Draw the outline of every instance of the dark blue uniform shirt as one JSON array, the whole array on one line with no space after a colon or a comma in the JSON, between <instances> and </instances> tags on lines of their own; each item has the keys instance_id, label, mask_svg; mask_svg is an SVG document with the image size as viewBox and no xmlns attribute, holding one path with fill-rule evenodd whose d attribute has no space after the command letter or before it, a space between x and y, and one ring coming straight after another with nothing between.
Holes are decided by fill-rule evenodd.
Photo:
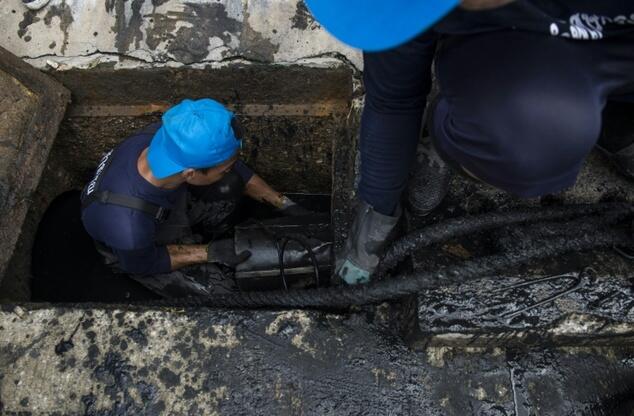
<instances>
[{"instance_id":1,"label":"dark blue uniform shirt","mask_svg":"<svg viewBox=\"0 0 634 416\"><path fill-rule=\"evenodd\" d=\"M553 36L557 36L579 40L597 40L634 31L634 2L626 0L517 0L504 6L490 10L470 11L460 8L456 8L447 16L435 25L434 29L439 33L452 35L478 33L503 29L512 29L548 33Z\"/></svg>"},{"instance_id":2,"label":"dark blue uniform shirt","mask_svg":"<svg viewBox=\"0 0 634 416\"><path fill-rule=\"evenodd\" d=\"M172 269L166 246L157 244L155 240L158 222L148 214L140 211L116 205L94 202L83 210L82 219L84 226L93 239L109 247L118 258L120 268L129 273L144 275L166 273ZM106 190L116 193L134 196L165 208L170 209L186 189L186 184L174 190L161 189L151 184L140 175L137 168L137 161L142 151L149 146L154 134L161 124L157 122L127 139L116 148L112 156L112 162L103 175L98 191ZM245 165L239 161L233 166L237 173L241 175L246 184L254 173Z\"/></svg>"}]
</instances>

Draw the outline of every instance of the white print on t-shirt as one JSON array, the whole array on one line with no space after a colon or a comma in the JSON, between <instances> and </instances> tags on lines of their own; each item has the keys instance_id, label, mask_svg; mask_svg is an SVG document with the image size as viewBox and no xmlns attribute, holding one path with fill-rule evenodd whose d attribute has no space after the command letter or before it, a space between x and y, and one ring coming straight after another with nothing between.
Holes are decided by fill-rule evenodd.
<instances>
[{"instance_id":1,"label":"white print on t-shirt","mask_svg":"<svg viewBox=\"0 0 634 416\"><path fill-rule=\"evenodd\" d=\"M634 13L629 16L621 15L612 18L607 16L591 15L583 13L576 13L571 15L567 23L551 23L550 28L551 35L571 38L576 39L591 39L593 40L604 38L604 28L606 24L623 25L634 25Z\"/></svg>"},{"instance_id":2,"label":"white print on t-shirt","mask_svg":"<svg viewBox=\"0 0 634 416\"><path fill-rule=\"evenodd\" d=\"M102 158L96 170L94 178L90 182L87 187L86 191L86 195L90 195L94 191L100 176L102 174L105 167L109 159L112 154L114 149L112 149L102 156Z\"/></svg>"}]
</instances>

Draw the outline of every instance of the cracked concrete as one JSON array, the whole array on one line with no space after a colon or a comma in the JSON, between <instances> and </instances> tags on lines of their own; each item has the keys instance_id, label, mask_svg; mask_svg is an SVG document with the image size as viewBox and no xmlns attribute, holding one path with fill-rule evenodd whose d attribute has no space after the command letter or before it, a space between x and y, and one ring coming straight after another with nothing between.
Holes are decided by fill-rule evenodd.
<instances>
[{"instance_id":1,"label":"cracked concrete","mask_svg":"<svg viewBox=\"0 0 634 416\"><path fill-rule=\"evenodd\" d=\"M174 0L157 1L143 0L111 0L86 2L77 0L51 0L48 6L39 11L28 11L19 0L6 0L0 4L0 26L6 28L0 36L0 44L16 55L24 58L37 67L57 66L61 69L90 67L103 63L113 63L114 67L144 64L152 66L173 66L211 64L238 59L263 63L284 64L302 62L309 64L313 61L323 64L318 58L337 56L359 68L363 65L360 52L343 45L327 33L311 17L301 0L235 0L182 2Z\"/></svg>"}]
</instances>

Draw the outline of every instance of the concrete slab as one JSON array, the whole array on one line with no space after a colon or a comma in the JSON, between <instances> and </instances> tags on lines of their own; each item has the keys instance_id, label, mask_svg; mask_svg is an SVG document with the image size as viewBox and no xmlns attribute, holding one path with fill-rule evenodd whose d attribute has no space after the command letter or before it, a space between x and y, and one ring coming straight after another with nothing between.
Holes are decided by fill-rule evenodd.
<instances>
[{"instance_id":1,"label":"concrete slab","mask_svg":"<svg viewBox=\"0 0 634 416\"><path fill-rule=\"evenodd\" d=\"M35 190L67 104L71 98L69 92L59 84L20 60L4 49L0 48L0 283L3 278L7 263L11 257L25 217L31 195Z\"/></svg>"},{"instance_id":2,"label":"concrete slab","mask_svg":"<svg viewBox=\"0 0 634 416\"><path fill-rule=\"evenodd\" d=\"M271 63L305 63L323 65L334 60L351 62L359 68L362 64L361 52L337 41L314 20L302 0L228 0L183 2L178 0L144 1L111 0L96 2L65 0L51 0L46 7L38 11L32 11L25 8L20 0L6 0L0 3L0 26L4 29L0 37L0 44L39 67L50 65L61 68L90 68L100 64L115 65L119 67L147 65L151 66L216 65L235 60Z\"/></svg>"},{"instance_id":3,"label":"concrete slab","mask_svg":"<svg viewBox=\"0 0 634 416\"><path fill-rule=\"evenodd\" d=\"M0 313L0 411L4 414L74 414L97 415L155 414L344 415L466 415L523 415L578 414L592 408L599 414L624 414L612 410L629 406L634 378L633 348L583 348L527 350L433 347L418 353L408 350L400 339L372 324L363 314L339 315L301 311L121 310L96 307L83 309L6 307ZM598 413L608 407L612 412Z\"/></svg>"}]
</instances>

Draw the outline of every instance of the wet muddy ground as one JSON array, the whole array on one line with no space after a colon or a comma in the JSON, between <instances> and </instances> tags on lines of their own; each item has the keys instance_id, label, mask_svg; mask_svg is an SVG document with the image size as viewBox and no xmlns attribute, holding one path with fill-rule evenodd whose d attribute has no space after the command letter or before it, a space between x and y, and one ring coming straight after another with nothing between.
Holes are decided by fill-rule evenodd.
<instances>
[{"instance_id":1,"label":"wet muddy ground","mask_svg":"<svg viewBox=\"0 0 634 416\"><path fill-rule=\"evenodd\" d=\"M362 413L370 415L468 415L628 415L632 408L632 388L634 380L634 358L632 349L612 347L523 350L439 347L420 352L410 351L398 337L367 321L363 314L341 315L301 311L216 311L210 310L126 311L84 307L75 310L51 309L42 306L38 309L5 306L0 315L2 322L0 348L0 401L4 415L25 412L99 415L156 414L274 414L349 415Z\"/></svg>"}]
</instances>

